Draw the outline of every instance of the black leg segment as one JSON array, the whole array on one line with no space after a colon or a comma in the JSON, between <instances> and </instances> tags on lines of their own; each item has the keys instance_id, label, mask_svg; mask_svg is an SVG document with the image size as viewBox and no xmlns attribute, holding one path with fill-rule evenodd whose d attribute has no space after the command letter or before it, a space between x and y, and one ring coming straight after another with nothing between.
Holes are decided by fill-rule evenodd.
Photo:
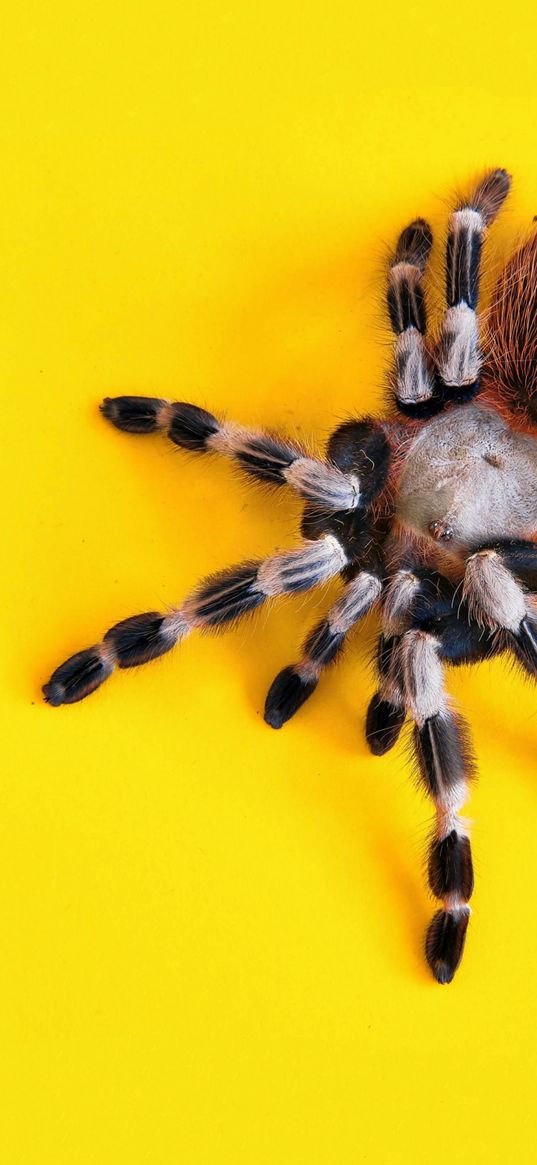
<instances>
[{"instance_id":1,"label":"black leg segment","mask_svg":"<svg viewBox=\"0 0 537 1165\"><path fill-rule=\"evenodd\" d=\"M94 692L109 676L113 669L113 663L102 656L100 646L95 647L78 652L63 663L54 671L50 679L43 687L44 700L53 707L77 702Z\"/></svg>"},{"instance_id":2,"label":"black leg segment","mask_svg":"<svg viewBox=\"0 0 537 1165\"><path fill-rule=\"evenodd\" d=\"M102 413L114 426L120 430L134 434L144 434L156 432L160 427L158 419L167 403L161 399L142 396L129 396L125 395L112 398L105 398L100 407Z\"/></svg>"}]
</instances>

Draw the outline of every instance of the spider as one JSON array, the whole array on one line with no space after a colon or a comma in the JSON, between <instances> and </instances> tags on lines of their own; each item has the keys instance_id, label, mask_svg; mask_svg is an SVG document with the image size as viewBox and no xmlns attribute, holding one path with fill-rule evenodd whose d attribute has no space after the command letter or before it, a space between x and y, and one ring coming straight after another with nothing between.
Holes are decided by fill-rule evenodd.
<instances>
[{"instance_id":1,"label":"spider","mask_svg":"<svg viewBox=\"0 0 537 1165\"><path fill-rule=\"evenodd\" d=\"M115 670L144 664L168 651L195 629L220 628L261 606L269 598L308 590L339 574L342 582L341 596L307 636L299 659L276 675L266 698L265 721L279 729L313 693L324 669L339 657L350 629L376 604L380 607L381 631L378 643L378 688L367 709L366 738L372 753L382 755L394 746L407 716L413 721L412 747L419 779L434 802L436 818L428 856L428 884L439 905L425 936L425 957L434 976L442 984L451 982L463 954L473 887L473 867L467 826L460 814L475 767L467 726L451 704L444 687L444 664L469 664L507 652L535 679L537 668L537 232L514 254L500 275L480 334L477 311L482 243L508 193L511 179L502 168L489 172L450 214L446 250L446 309L436 342L427 338L424 280L433 234L422 218L403 229L389 262L386 305L395 339L388 419L350 418L330 434L324 458L311 456L296 440L222 420L194 404L140 396L107 397L101 406L104 416L120 430L140 435L160 431L184 450L224 454L251 478L274 487L288 486L304 499L300 546L257 561L245 561L202 580L179 606L165 614L152 611L125 619L106 631L102 643L79 652L58 667L42 690L51 706L77 702L96 690Z\"/></svg>"}]
</instances>

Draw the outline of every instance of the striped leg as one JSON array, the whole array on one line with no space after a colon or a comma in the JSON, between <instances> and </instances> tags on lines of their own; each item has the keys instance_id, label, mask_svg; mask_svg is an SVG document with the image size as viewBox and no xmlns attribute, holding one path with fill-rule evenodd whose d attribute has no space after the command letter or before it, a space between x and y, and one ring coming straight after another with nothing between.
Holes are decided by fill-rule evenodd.
<instances>
[{"instance_id":1,"label":"striped leg","mask_svg":"<svg viewBox=\"0 0 537 1165\"><path fill-rule=\"evenodd\" d=\"M274 679L266 698L264 717L266 722L275 729L279 728L291 718L313 693L323 670L337 659L343 649L346 637L351 628L369 611L380 596L382 585L381 576L362 570L347 585L344 594L334 605L323 620L315 626L306 639L302 649L302 657L298 663L285 667Z\"/></svg>"},{"instance_id":2,"label":"striped leg","mask_svg":"<svg viewBox=\"0 0 537 1165\"><path fill-rule=\"evenodd\" d=\"M383 607L383 633L379 638L378 655L379 687L370 704L366 725L366 737L372 752L380 756L395 744L405 719L406 707L402 646L406 631L425 632L434 636L442 662L457 665L475 663L501 652L509 644L489 628L485 628L454 585L435 571L414 568L397 570L387 591ZM511 542L511 553L528 562L527 551L514 550Z\"/></svg>"},{"instance_id":3,"label":"striped leg","mask_svg":"<svg viewBox=\"0 0 537 1165\"><path fill-rule=\"evenodd\" d=\"M424 338L426 329L426 313L423 277L432 245L432 234L429 226L423 219L417 219L405 228L399 238L395 252L390 264L388 280L387 305L392 328L397 337L395 348L392 387L397 407L403 414L419 419L433 415L442 409L443 401L435 386L434 377Z\"/></svg>"},{"instance_id":4,"label":"striped leg","mask_svg":"<svg viewBox=\"0 0 537 1165\"><path fill-rule=\"evenodd\" d=\"M473 663L497 654L505 646L493 632L485 629L473 619L464 601L455 602L456 591L453 585L437 574L431 574L423 583L412 604L411 627L402 636L397 653L402 692L407 710L414 720L414 750L419 774L436 807L436 827L429 854L429 883L434 895L443 902L443 907L432 920L426 937L426 958L438 982L450 982L462 955L469 914L468 904L473 887L470 841L459 811L466 798L468 782L475 772L466 724L450 708L443 685L443 664Z\"/></svg>"},{"instance_id":5,"label":"striped leg","mask_svg":"<svg viewBox=\"0 0 537 1165\"><path fill-rule=\"evenodd\" d=\"M465 572L463 594L474 620L489 629L502 632L519 662L533 678L537 678L537 613L533 602L537 588L537 543L510 540L479 549L467 561Z\"/></svg>"},{"instance_id":6,"label":"striped leg","mask_svg":"<svg viewBox=\"0 0 537 1165\"><path fill-rule=\"evenodd\" d=\"M471 196L454 211L449 222L446 256L446 287L447 309L442 325L437 357L438 374L446 400L462 402L471 399L478 391L482 360L476 311L478 300L481 251L486 228L493 222L510 190L510 176L501 169L490 172L478 185Z\"/></svg>"},{"instance_id":7,"label":"striped leg","mask_svg":"<svg viewBox=\"0 0 537 1165\"><path fill-rule=\"evenodd\" d=\"M417 570L405 567L395 571L383 601L382 624L383 629L378 643L377 662L380 684L369 705L366 720L366 739L373 755L383 755L393 747L399 736L406 716L400 657L401 636L410 625L410 619L416 599L425 586L424 579Z\"/></svg>"},{"instance_id":8,"label":"striped leg","mask_svg":"<svg viewBox=\"0 0 537 1165\"><path fill-rule=\"evenodd\" d=\"M433 893L442 903L442 907L434 916L427 931L425 947L426 959L435 978L442 984L451 982L461 960L470 912L468 903L473 889L473 877L470 841L459 812L467 797L468 783L474 772L474 764L466 723L450 710L444 689L438 639L423 630L406 631L401 644L401 651L405 696L408 709L415 722L413 743L419 775L436 808L436 827L429 854L429 884Z\"/></svg>"},{"instance_id":9,"label":"striped leg","mask_svg":"<svg viewBox=\"0 0 537 1165\"><path fill-rule=\"evenodd\" d=\"M136 666L154 659L168 651L193 630L216 628L233 621L254 610L269 598L288 593L305 591L326 581L341 571L348 563L347 554L340 541L331 533L314 541L304 542L300 547L261 561L246 562L222 571L201 582L179 608L166 615L150 612L130 617L113 626L105 635L102 643L78 653L57 668L43 689L45 700L53 706L79 701L98 688L114 669Z\"/></svg>"},{"instance_id":10,"label":"striped leg","mask_svg":"<svg viewBox=\"0 0 537 1165\"><path fill-rule=\"evenodd\" d=\"M509 541L477 551L467 562L463 599L456 608L453 604L454 590L444 579L436 594L421 590L412 603L411 626L403 635L395 651L407 710L414 720L414 748L419 774L436 807L436 828L430 848L428 872L430 888L443 905L432 920L426 935L426 957L435 978L443 984L451 981L462 956L470 911L468 904L474 886L470 842L459 812L466 798L468 783L475 771L467 727L461 717L451 712L443 686L443 663L470 663L495 655L509 646L530 674L537 677L537 621L523 584L533 592L537 589L537 547L534 543Z\"/></svg>"},{"instance_id":11,"label":"striped leg","mask_svg":"<svg viewBox=\"0 0 537 1165\"><path fill-rule=\"evenodd\" d=\"M308 456L307 452L298 442L269 433L253 431L238 425L221 421L207 411L192 404L145 397L120 396L106 399L101 406L103 414L120 430L138 434L162 431L179 447L192 451L221 453L231 458L244 472L257 480L273 486L287 484L303 498L327 511L351 511L364 504L361 494L362 483L359 474L353 470L345 472L334 463Z\"/></svg>"},{"instance_id":12,"label":"striped leg","mask_svg":"<svg viewBox=\"0 0 537 1165\"><path fill-rule=\"evenodd\" d=\"M383 755L393 747L398 739L406 717L405 705L399 656L400 636L395 636L388 638L381 634L378 641L377 656L377 663L379 675L379 687L372 697L367 712L365 730L366 740L372 753L378 756Z\"/></svg>"}]
</instances>

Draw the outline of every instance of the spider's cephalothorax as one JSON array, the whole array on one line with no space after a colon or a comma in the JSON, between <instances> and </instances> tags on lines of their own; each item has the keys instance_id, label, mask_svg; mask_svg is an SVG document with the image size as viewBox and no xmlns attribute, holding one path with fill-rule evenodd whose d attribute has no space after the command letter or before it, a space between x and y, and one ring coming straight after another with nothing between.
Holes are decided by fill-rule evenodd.
<instances>
[{"instance_id":1,"label":"spider's cephalothorax","mask_svg":"<svg viewBox=\"0 0 537 1165\"><path fill-rule=\"evenodd\" d=\"M312 457L295 441L223 421L195 405L145 397L123 396L103 401L102 412L119 429L133 433L165 432L182 449L226 454L252 478L277 487L286 483L305 500L301 545L262 561L247 561L203 580L177 609L165 615L153 611L128 618L107 630L102 643L78 653L57 668L44 688L45 699L54 706L78 701L98 688L114 669L140 665L168 651L195 628L218 627L251 612L271 597L309 589L340 574L343 594L305 640L300 659L277 675L266 698L265 721L279 729L313 693L323 670L341 653L348 632L375 603L380 605L382 629L378 648L378 688L367 713L366 734L372 753L381 754L394 746L407 715L413 722L413 745L418 773L436 808L436 824L429 854L429 885L441 904L428 929L425 947L428 964L439 983L450 982L462 957L473 885L470 839L460 813L474 767L466 724L452 709L444 688L444 663L469 663L508 651L534 679L537 668L537 234L514 255L498 280L482 337L476 315L482 242L509 190L510 179L503 169L488 174L450 217L446 253L446 310L437 343L427 341L423 279L433 239L429 226L419 218L402 232L389 266L387 304L396 343L391 387L398 417L350 419L331 434L324 459Z\"/></svg>"}]
</instances>

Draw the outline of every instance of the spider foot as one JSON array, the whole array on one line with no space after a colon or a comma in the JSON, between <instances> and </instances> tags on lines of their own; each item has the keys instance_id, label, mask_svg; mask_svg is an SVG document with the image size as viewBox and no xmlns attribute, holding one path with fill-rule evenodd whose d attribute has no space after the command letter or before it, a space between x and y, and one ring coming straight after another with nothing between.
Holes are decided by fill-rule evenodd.
<instances>
[{"instance_id":1,"label":"spider foot","mask_svg":"<svg viewBox=\"0 0 537 1165\"><path fill-rule=\"evenodd\" d=\"M154 432L159 428L159 416L166 402L160 399L141 396L121 396L114 398L105 398L100 407L102 414L117 428L123 431L138 434L142 434Z\"/></svg>"},{"instance_id":2,"label":"spider foot","mask_svg":"<svg viewBox=\"0 0 537 1165\"><path fill-rule=\"evenodd\" d=\"M170 439L177 445L188 450L202 452L208 449L209 438L219 432L219 422L211 413L193 404L182 402L170 402L163 399L143 396L120 396L113 398L105 398L100 407L102 414L120 430L135 434L153 433L159 430L165 431Z\"/></svg>"},{"instance_id":3,"label":"spider foot","mask_svg":"<svg viewBox=\"0 0 537 1165\"><path fill-rule=\"evenodd\" d=\"M46 702L55 707L80 701L97 689L109 676L113 669L113 664L102 654L99 645L77 653L60 665L53 673L50 679L43 687L43 694Z\"/></svg>"},{"instance_id":4,"label":"spider foot","mask_svg":"<svg viewBox=\"0 0 537 1165\"><path fill-rule=\"evenodd\" d=\"M265 722L274 729L279 729L298 711L317 687L317 678L305 678L292 666L288 666L279 673L272 683L266 698L264 713Z\"/></svg>"},{"instance_id":5,"label":"spider foot","mask_svg":"<svg viewBox=\"0 0 537 1165\"><path fill-rule=\"evenodd\" d=\"M389 751L396 743L405 720L405 708L398 707L383 699L377 691L369 704L366 720L366 739L371 752L379 757Z\"/></svg>"},{"instance_id":6,"label":"spider foot","mask_svg":"<svg viewBox=\"0 0 537 1165\"><path fill-rule=\"evenodd\" d=\"M441 984L447 984L451 982L460 963L464 949L467 928L471 910L466 905L452 910L439 910L434 916L427 930L425 944L425 953L427 962L437 982Z\"/></svg>"},{"instance_id":7,"label":"spider foot","mask_svg":"<svg viewBox=\"0 0 537 1165\"><path fill-rule=\"evenodd\" d=\"M102 643L75 654L57 668L43 688L43 692L46 702L55 707L80 701L97 689L111 674L115 667L127 668L147 663L170 650L181 636L187 632L187 625L179 612L165 617L155 612L148 612L122 620L107 631Z\"/></svg>"}]
</instances>

